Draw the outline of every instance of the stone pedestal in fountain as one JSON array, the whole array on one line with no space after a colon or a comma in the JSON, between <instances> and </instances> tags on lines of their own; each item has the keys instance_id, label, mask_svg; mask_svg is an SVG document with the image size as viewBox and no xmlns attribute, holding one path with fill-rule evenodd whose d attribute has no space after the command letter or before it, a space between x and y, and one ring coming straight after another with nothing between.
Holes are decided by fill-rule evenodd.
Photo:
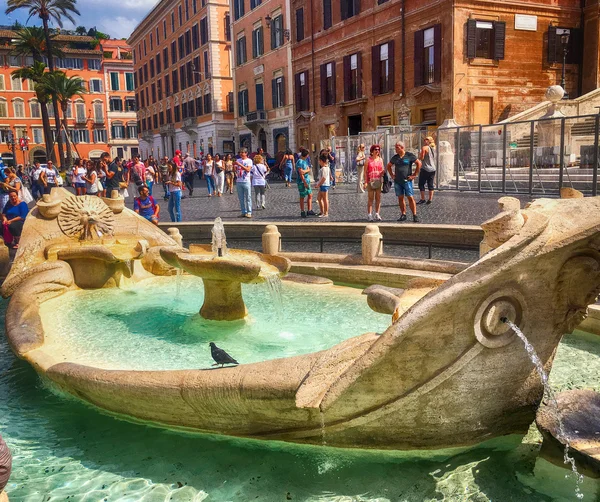
<instances>
[{"instance_id":1,"label":"stone pedestal in fountain","mask_svg":"<svg viewBox=\"0 0 600 502\"><path fill-rule=\"evenodd\" d=\"M183 248L163 248L160 252L163 259L172 266L183 270L195 276L202 278L204 286L204 302L199 313L206 319L222 321L230 321L243 319L247 315L247 311L242 294L241 284L265 282L269 276L281 276L287 273L290 267L290 262L285 257L266 255L252 251L228 250L224 256L219 256L213 251L211 246L191 245L189 251Z\"/></svg>"}]
</instances>

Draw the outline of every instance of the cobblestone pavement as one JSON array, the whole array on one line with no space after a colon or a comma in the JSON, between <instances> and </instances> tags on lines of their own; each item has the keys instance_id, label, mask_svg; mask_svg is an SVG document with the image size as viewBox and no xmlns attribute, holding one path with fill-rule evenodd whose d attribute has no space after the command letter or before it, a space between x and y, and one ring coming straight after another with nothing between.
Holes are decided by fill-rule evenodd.
<instances>
[{"instance_id":1,"label":"cobblestone pavement","mask_svg":"<svg viewBox=\"0 0 600 502\"><path fill-rule=\"evenodd\" d=\"M420 223L429 224L461 224L478 225L498 213L497 200L504 195L500 193L482 194L469 192L437 191L431 205L417 205ZM205 180L196 180L193 197L188 196L182 200L182 221L201 221L212 220L218 216L225 220L238 218L241 212L235 187L233 195L226 194L221 197L208 197ZM266 210L253 210L253 219L271 221L301 221L297 189L294 183L290 189L280 182L272 182L266 193ZM329 192L330 206L330 216L322 221L345 222L367 222L367 193L357 193L355 185L338 183L336 189ZM399 216L398 200L393 191L382 195L381 215L384 222L396 222ZM169 221L167 202L162 200L163 190L161 185L154 188L155 199L161 206L161 221L165 222ZM319 212L316 200L316 192L313 188L313 210ZM521 196L522 206L531 199L527 196ZM127 207L133 207L133 198L131 195L127 201ZM410 210L407 210L408 220L404 224L410 224L412 220ZM131 185L129 191L134 192L135 188ZM310 221L321 220L310 217Z\"/></svg>"}]
</instances>

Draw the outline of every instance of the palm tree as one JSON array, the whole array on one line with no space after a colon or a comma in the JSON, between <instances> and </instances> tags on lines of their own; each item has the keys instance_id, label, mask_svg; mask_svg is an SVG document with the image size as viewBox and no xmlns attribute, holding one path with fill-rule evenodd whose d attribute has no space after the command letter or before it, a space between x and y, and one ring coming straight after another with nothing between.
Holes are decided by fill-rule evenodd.
<instances>
[{"instance_id":1,"label":"palm tree","mask_svg":"<svg viewBox=\"0 0 600 502\"><path fill-rule=\"evenodd\" d=\"M42 20L44 34L46 42L46 55L48 59L48 67L50 71L54 71L54 64L52 48L52 40L49 25L50 20L53 20L59 27L63 27L62 18L65 18L75 24L73 14L79 15L80 14L76 7L76 0L7 0L7 7L5 12L7 15L19 9L27 9L29 13L29 18L36 16ZM55 118L55 125L58 133L60 126L58 115L58 104L53 96L53 103ZM58 134L58 147L61 167L64 159L62 141L60 133Z\"/></svg>"},{"instance_id":2,"label":"palm tree","mask_svg":"<svg viewBox=\"0 0 600 502\"><path fill-rule=\"evenodd\" d=\"M85 83L83 79L79 77L68 77L63 71L55 71L46 73L41 84L43 91L54 97L59 102L61 107L63 124L62 125L65 135L68 135L67 112L68 104L74 97L83 95L87 92L84 85ZM72 155L71 144L67 136L66 147L67 155L66 166L71 168L72 162Z\"/></svg>"},{"instance_id":3,"label":"palm tree","mask_svg":"<svg viewBox=\"0 0 600 502\"><path fill-rule=\"evenodd\" d=\"M56 162L53 145L51 128L47 105L50 99L48 95L38 90L39 84L46 69L46 65L42 61L47 52L45 35L42 27L25 27L16 32L15 37L12 41L13 48L12 53L16 55L33 57L34 63L33 67L27 67L14 71L12 75L23 80L30 79L36 84L36 92L38 100L40 104L42 121L46 147L46 153L47 159L51 159ZM64 57L63 53L58 46L53 44L51 51L55 57Z\"/></svg>"}]
</instances>

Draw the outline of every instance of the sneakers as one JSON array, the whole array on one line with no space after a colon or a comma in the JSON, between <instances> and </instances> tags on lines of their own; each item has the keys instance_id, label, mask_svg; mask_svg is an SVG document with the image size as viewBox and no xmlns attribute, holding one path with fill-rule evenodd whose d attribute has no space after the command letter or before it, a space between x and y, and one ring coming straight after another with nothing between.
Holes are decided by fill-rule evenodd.
<instances>
[{"instance_id":1,"label":"sneakers","mask_svg":"<svg viewBox=\"0 0 600 502\"><path fill-rule=\"evenodd\" d=\"M246 213L245 216L247 218L252 218L252 217L251 213Z\"/></svg>"},{"instance_id":2,"label":"sneakers","mask_svg":"<svg viewBox=\"0 0 600 502\"><path fill-rule=\"evenodd\" d=\"M418 221L419 223L419 219L417 215L415 215L417 214L413 215L413 222L417 223Z\"/></svg>"},{"instance_id":3,"label":"sneakers","mask_svg":"<svg viewBox=\"0 0 600 502\"><path fill-rule=\"evenodd\" d=\"M313 210L309 210L306 214L308 215L306 216L316 216L316 214Z\"/></svg>"},{"instance_id":4,"label":"sneakers","mask_svg":"<svg viewBox=\"0 0 600 502\"><path fill-rule=\"evenodd\" d=\"M425 199L421 199L417 202L415 203L419 205L421 204L425 204L426 203Z\"/></svg>"},{"instance_id":5,"label":"sneakers","mask_svg":"<svg viewBox=\"0 0 600 502\"><path fill-rule=\"evenodd\" d=\"M398 220L396 221L406 221L407 217L406 218L406 214L402 214Z\"/></svg>"},{"instance_id":6,"label":"sneakers","mask_svg":"<svg viewBox=\"0 0 600 502\"><path fill-rule=\"evenodd\" d=\"M432 200L429 200L425 203L428 205L432 203Z\"/></svg>"},{"instance_id":7,"label":"sneakers","mask_svg":"<svg viewBox=\"0 0 600 502\"><path fill-rule=\"evenodd\" d=\"M370 222L374 221L373 215L370 213L369 213L367 218Z\"/></svg>"},{"instance_id":8,"label":"sneakers","mask_svg":"<svg viewBox=\"0 0 600 502\"><path fill-rule=\"evenodd\" d=\"M307 213L304 211L302 211L301 214L301 218L305 218L307 217Z\"/></svg>"},{"instance_id":9,"label":"sneakers","mask_svg":"<svg viewBox=\"0 0 600 502\"><path fill-rule=\"evenodd\" d=\"M263 210L266 209L265 206L265 204L262 204L261 207Z\"/></svg>"},{"instance_id":10,"label":"sneakers","mask_svg":"<svg viewBox=\"0 0 600 502\"><path fill-rule=\"evenodd\" d=\"M375 216L375 220L378 221L382 221L382 219L380 215L378 214L380 213L376 213Z\"/></svg>"}]
</instances>

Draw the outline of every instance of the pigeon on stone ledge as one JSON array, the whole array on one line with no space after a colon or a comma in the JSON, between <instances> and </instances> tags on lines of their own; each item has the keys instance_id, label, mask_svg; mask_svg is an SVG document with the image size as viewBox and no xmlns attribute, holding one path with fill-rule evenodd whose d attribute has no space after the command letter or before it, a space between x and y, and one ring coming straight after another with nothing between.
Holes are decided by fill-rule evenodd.
<instances>
[{"instance_id":1,"label":"pigeon on stone ledge","mask_svg":"<svg viewBox=\"0 0 600 502\"><path fill-rule=\"evenodd\" d=\"M213 364L213 366L220 364L222 368L224 364L233 364L238 365L239 363L226 352L222 349L217 347L214 342L210 342L211 351L211 355L217 364Z\"/></svg>"}]
</instances>

